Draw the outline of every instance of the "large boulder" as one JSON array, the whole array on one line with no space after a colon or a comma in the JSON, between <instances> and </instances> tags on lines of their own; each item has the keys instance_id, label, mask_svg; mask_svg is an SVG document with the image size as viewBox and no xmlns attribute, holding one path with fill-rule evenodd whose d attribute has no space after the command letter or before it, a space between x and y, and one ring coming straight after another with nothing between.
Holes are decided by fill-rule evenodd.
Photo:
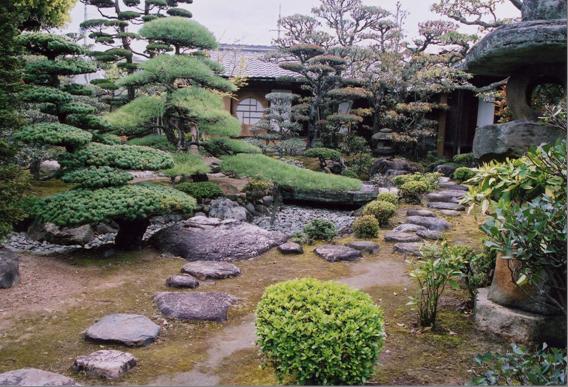
<instances>
[{"instance_id":1,"label":"large boulder","mask_svg":"<svg viewBox=\"0 0 568 387\"><path fill-rule=\"evenodd\" d=\"M187 321L214 321L221 322L228 320L228 310L230 306L236 302L235 298L225 293L219 292L162 292L155 295L154 300L158 308L163 315L167 317Z\"/></svg>"},{"instance_id":2,"label":"large boulder","mask_svg":"<svg viewBox=\"0 0 568 387\"><path fill-rule=\"evenodd\" d=\"M53 178L60 171L61 167L58 161L54 160L45 160L40 163L39 168L39 176L41 180L45 180Z\"/></svg>"},{"instance_id":3,"label":"large boulder","mask_svg":"<svg viewBox=\"0 0 568 387\"><path fill-rule=\"evenodd\" d=\"M95 238L95 234L91 225L88 224L73 228L65 227L60 227L52 223L47 223L43 224L37 223L33 223L28 230L28 234L32 239L40 241L46 241L54 244L65 245L85 245L90 242Z\"/></svg>"},{"instance_id":4,"label":"large boulder","mask_svg":"<svg viewBox=\"0 0 568 387\"><path fill-rule=\"evenodd\" d=\"M232 220L223 220L201 216L197 216L175 225L161 230L150 239L150 243L162 252L172 254L193 261L201 260L212 261L230 261L255 257L283 243L288 239L284 233L268 231L248 223Z\"/></svg>"},{"instance_id":5,"label":"large boulder","mask_svg":"<svg viewBox=\"0 0 568 387\"><path fill-rule=\"evenodd\" d=\"M119 378L125 373L137 365L137 360L132 354L115 350L100 350L87 355L77 357L74 362L73 367L75 371L83 372L89 376L94 377L98 377L108 379L115 379Z\"/></svg>"},{"instance_id":6,"label":"large boulder","mask_svg":"<svg viewBox=\"0 0 568 387\"><path fill-rule=\"evenodd\" d=\"M387 175L389 171L400 171L406 173L422 172L423 168L418 163L412 162L402 158L382 158L375 161L370 170L370 176L377 174Z\"/></svg>"},{"instance_id":7,"label":"large boulder","mask_svg":"<svg viewBox=\"0 0 568 387\"><path fill-rule=\"evenodd\" d=\"M76 381L63 375L34 368L25 368L6 372L0 374L0 385L3 386L74 386L80 385Z\"/></svg>"},{"instance_id":8,"label":"large boulder","mask_svg":"<svg viewBox=\"0 0 568 387\"><path fill-rule=\"evenodd\" d=\"M440 173L444 176L448 177L452 177L456 169L460 167L460 165L455 163L446 163L438 165L434 168L434 172Z\"/></svg>"},{"instance_id":9,"label":"large boulder","mask_svg":"<svg viewBox=\"0 0 568 387\"><path fill-rule=\"evenodd\" d=\"M85 338L92 341L103 343L117 343L132 347L146 346L155 341L158 336L160 331L160 327L148 318L142 315L130 314L111 314L105 316L89 327L85 333Z\"/></svg>"},{"instance_id":10,"label":"large boulder","mask_svg":"<svg viewBox=\"0 0 568 387\"><path fill-rule=\"evenodd\" d=\"M215 279L222 279L234 277L240 275L240 269L233 264L226 262L198 261L194 261L183 265L182 272L193 276L200 280Z\"/></svg>"},{"instance_id":11,"label":"large boulder","mask_svg":"<svg viewBox=\"0 0 568 387\"><path fill-rule=\"evenodd\" d=\"M543 20L566 19L567 13L567 0L523 0L522 17L523 21L532 20Z\"/></svg>"},{"instance_id":12,"label":"large boulder","mask_svg":"<svg viewBox=\"0 0 568 387\"><path fill-rule=\"evenodd\" d=\"M0 248L0 288L9 288L15 285L19 282L20 277L19 272L19 258L15 253L8 250L4 248Z\"/></svg>"},{"instance_id":13,"label":"large boulder","mask_svg":"<svg viewBox=\"0 0 568 387\"><path fill-rule=\"evenodd\" d=\"M498 124L481 127L476 129L473 145L473 151L476 158L484 161L492 159L503 159L506 157L519 157L526 153L529 148L544 143L549 143L553 142L562 135L559 129L539 123L525 120L516 120L503 124Z\"/></svg>"},{"instance_id":14,"label":"large boulder","mask_svg":"<svg viewBox=\"0 0 568 387\"><path fill-rule=\"evenodd\" d=\"M225 198L214 199L210 204L209 211L209 215L214 218L223 219L233 219L241 221L247 221L247 212L245 208L241 206L237 203L229 199Z\"/></svg>"}]
</instances>

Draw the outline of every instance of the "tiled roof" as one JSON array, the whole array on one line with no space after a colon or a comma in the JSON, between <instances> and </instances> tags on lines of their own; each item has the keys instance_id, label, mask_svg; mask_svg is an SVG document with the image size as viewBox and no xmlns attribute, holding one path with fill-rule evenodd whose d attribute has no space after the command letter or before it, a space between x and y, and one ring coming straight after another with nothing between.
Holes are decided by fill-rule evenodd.
<instances>
[{"instance_id":1,"label":"tiled roof","mask_svg":"<svg viewBox=\"0 0 568 387\"><path fill-rule=\"evenodd\" d=\"M211 58L224 66L225 70L223 75L229 77L238 76L252 78L271 78L273 79L286 76L297 77L296 73L282 69L277 64L266 61L261 58L276 48L269 46L243 45L237 45L221 44L218 50L210 52Z\"/></svg>"}]
</instances>

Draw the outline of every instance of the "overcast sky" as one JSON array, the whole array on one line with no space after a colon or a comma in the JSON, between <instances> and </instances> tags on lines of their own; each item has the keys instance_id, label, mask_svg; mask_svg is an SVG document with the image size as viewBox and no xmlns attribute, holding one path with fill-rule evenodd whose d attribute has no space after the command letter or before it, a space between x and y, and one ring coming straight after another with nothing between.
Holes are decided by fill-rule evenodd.
<instances>
[{"instance_id":1,"label":"overcast sky","mask_svg":"<svg viewBox=\"0 0 568 387\"><path fill-rule=\"evenodd\" d=\"M319 0L194 0L193 5L182 4L181 6L190 10L194 14L193 19L204 25L214 33L219 41L223 43L258 44L270 44L277 34L276 29L280 4L282 8L282 16L292 15L296 13L309 14L311 8L318 4ZM409 13L406 28L409 35L415 36L418 22L434 19L440 19L440 17L429 10L434 0L400 0L403 6ZM65 28L67 32L78 32L80 23L84 18L84 5L78 2L71 14L72 22ZM363 0L366 4L379 6L388 10L394 10L395 0ZM511 5L504 5L499 10L499 17L516 17L520 13ZM87 18L96 18L100 16L94 7L87 7ZM464 28L464 31L476 32L475 28Z\"/></svg>"}]
</instances>

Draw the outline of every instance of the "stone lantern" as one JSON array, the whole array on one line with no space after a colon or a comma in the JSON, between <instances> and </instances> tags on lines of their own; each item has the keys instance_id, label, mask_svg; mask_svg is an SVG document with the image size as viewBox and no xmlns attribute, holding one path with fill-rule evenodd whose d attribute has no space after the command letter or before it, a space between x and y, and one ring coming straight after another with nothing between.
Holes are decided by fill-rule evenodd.
<instances>
[{"instance_id":1,"label":"stone lantern","mask_svg":"<svg viewBox=\"0 0 568 387\"><path fill-rule=\"evenodd\" d=\"M394 154L393 142L392 135L392 130L388 128L383 128L377 133L372 136L372 140L374 147L374 153L379 156L389 156Z\"/></svg>"},{"instance_id":2,"label":"stone lantern","mask_svg":"<svg viewBox=\"0 0 568 387\"><path fill-rule=\"evenodd\" d=\"M546 84L559 84L566 88L566 58L567 54L566 11L566 0L525 0L522 9L523 21L500 27L488 34L470 50L465 59L465 69L475 75L504 79L509 78L507 84L507 101L514 120L504 124L483 126L476 129L473 148L476 158L484 160L509 156L519 156L526 152L530 146L552 142L563 134L557 129L538 122L538 114L531 105L531 96L537 85Z\"/></svg>"}]
</instances>

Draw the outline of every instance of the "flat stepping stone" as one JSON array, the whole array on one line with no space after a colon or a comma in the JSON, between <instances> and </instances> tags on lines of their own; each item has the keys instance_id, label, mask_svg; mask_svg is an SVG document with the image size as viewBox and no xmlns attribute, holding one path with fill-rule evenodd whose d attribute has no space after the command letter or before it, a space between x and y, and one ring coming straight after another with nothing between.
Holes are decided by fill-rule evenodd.
<instances>
[{"instance_id":1,"label":"flat stepping stone","mask_svg":"<svg viewBox=\"0 0 568 387\"><path fill-rule=\"evenodd\" d=\"M427 200L431 202L440 202L459 203L459 202L463 197L463 195L455 195L454 193L458 192L462 192L464 194L466 193L462 191L439 191L437 192L433 192L426 195Z\"/></svg>"},{"instance_id":2,"label":"flat stepping stone","mask_svg":"<svg viewBox=\"0 0 568 387\"><path fill-rule=\"evenodd\" d=\"M437 216L432 211L425 209L408 209L406 215L409 216L418 216L433 217Z\"/></svg>"},{"instance_id":3,"label":"flat stepping stone","mask_svg":"<svg viewBox=\"0 0 568 387\"><path fill-rule=\"evenodd\" d=\"M220 322L227 321L229 307L235 303L236 299L228 294L220 292L162 292L155 295L154 300L159 310L164 316L185 321L213 321Z\"/></svg>"},{"instance_id":4,"label":"flat stepping stone","mask_svg":"<svg viewBox=\"0 0 568 387\"><path fill-rule=\"evenodd\" d=\"M391 231L392 232L387 232L384 237L384 240L388 242L399 242L404 243L413 242L417 242L421 241L421 238L414 233L393 232Z\"/></svg>"},{"instance_id":5,"label":"flat stepping stone","mask_svg":"<svg viewBox=\"0 0 568 387\"><path fill-rule=\"evenodd\" d=\"M453 217L461 216L463 214L459 211L451 210L442 210L439 212L446 216Z\"/></svg>"},{"instance_id":6,"label":"flat stepping stone","mask_svg":"<svg viewBox=\"0 0 568 387\"><path fill-rule=\"evenodd\" d=\"M197 261L196 261L185 264L182 269L182 272L193 276L200 280L213 279L223 279L233 277L240 275L240 269L236 266L228 262Z\"/></svg>"},{"instance_id":7,"label":"flat stepping stone","mask_svg":"<svg viewBox=\"0 0 568 387\"><path fill-rule=\"evenodd\" d=\"M405 223L398 226L392 230L392 232L403 233L414 233L419 230L426 230L426 227L415 224Z\"/></svg>"},{"instance_id":8,"label":"flat stepping stone","mask_svg":"<svg viewBox=\"0 0 568 387\"><path fill-rule=\"evenodd\" d=\"M345 261L350 261L355 260L362 257L362 253L360 251L350 247L342 245L322 245L324 246L317 247L314 251L318 256L330 262Z\"/></svg>"},{"instance_id":9,"label":"flat stepping stone","mask_svg":"<svg viewBox=\"0 0 568 387\"><path fill-rule=\"evenodd\" d=\"M191 288L191 289L199 287L199 282L196 278L189 274L178 274L170 277L166 280L166 286L174 288Z\"/></svg>"},{"instance_id":10,"label":"flat stepping stone","mask_svg":"<svg viewBox=\"0 0 568 387\"><path fill-rule=\"evenodd\" d=\"M83 372L92 377L98 377L108 379L115 379L119 378L125 373L137 365L137 360L132 354L115 350L99 350L88 355L77 357L74 362L73 367L77 372Z\"/></svg>"},{"instance_id":11,"label":"flat stepping stone","mask_svg":"<svg viewBox=\"0 0 568 387\"><path fill-rule=\"evenodd\" d=\"M347 244L346 245L347 247L367 253L373 254L379 251L380 247L378 244L370 241L355 241Z\"/></svg>"},{"instance_id":12,"label":"flat stepping stone","mask_svg":"<svg viewBox=\"0 0 568 387\"><path fill-rule=\"evenodd\" d=\"M303 248L300 244L293 242L288 242L278 246L278 251L279 251L284 254L301 254L304 252Z\"/></svg>"},{"instance_id":13,"label":"flat stepping stone","mask_svg":"<svg viewBox=\"0 0 568 387\"><path fill-rule=\"evenodd\" d=\"M451 182L440 182L438 187L442 189L453 190L468 191L468 187L463 185L458 184L450 181Z\"/></svg>"},{"instance_id":14,"label":"flat stepping stone","mask_svg":"<svg viewBox=\"0 0 568 387\"><path fill-rule=\"evenodd\" d=\"M396 252L407 255L421 256L420 251L423 245L423 243L419 243L413 242L415 243L398 243L394 245L393 250L395 252Z\"/></svg>"},{"instance_id":15,"label":"flat stepping stone","mask_svg":"<svg viewBox=\"0 0 568 387\"><path fill-rule=\"evenodd\" d=\"M406 219L408 223L416 224L425 227L430 230L444 231L450 228L451 224L445 220L439 218L427 217L414 216L410 216Z\"/></svg>"},{"instance_id":16,"label":"flat stepping stone","mask_svg":"<svg viewBox=\"0 0 568 387\"><path fill-rule=\"evenodd\" d=\"M429 202L427 207L431 208L443 210L464 211L465 211L465 207L463 205L455 203L443 202Z\"/></svg>"},{"instance_id":17,"label":"flat stepping stone","mask_svg":"<svg viewBox=\"0 0 568 387\"><path fill-rule=\"evenodd\" d=\"M438 240L443 239L443 235L442 232L433 230L420 230L416 232L416 235L422 238L430 240Z\"/></svg>"},{"instance_id":18,"label":"flat stepping stone","mask_svg":"<svg viewBox=\"0 0 568 387\"><path fill-rule=\"evenodd\" d=\"M85 334L85 338L92 341L104 343L117 343L132 347L146 346L155 341L160 331L160 327L148 318L142 315L130 314L111 314L104 317L88 328Z\"/></svg>"},{"instance_id":19,"label":"flat stepping stone","mask_svg":"<svg viewBox=\"0 0 568 387\"><path fill-rule=\"evenodd\" d=\"M80 385L74 380L64 375L33 368L24 368L21 369L0 373L0 385L13 386L76 386Z\"/></svg>"}]
</instances>

